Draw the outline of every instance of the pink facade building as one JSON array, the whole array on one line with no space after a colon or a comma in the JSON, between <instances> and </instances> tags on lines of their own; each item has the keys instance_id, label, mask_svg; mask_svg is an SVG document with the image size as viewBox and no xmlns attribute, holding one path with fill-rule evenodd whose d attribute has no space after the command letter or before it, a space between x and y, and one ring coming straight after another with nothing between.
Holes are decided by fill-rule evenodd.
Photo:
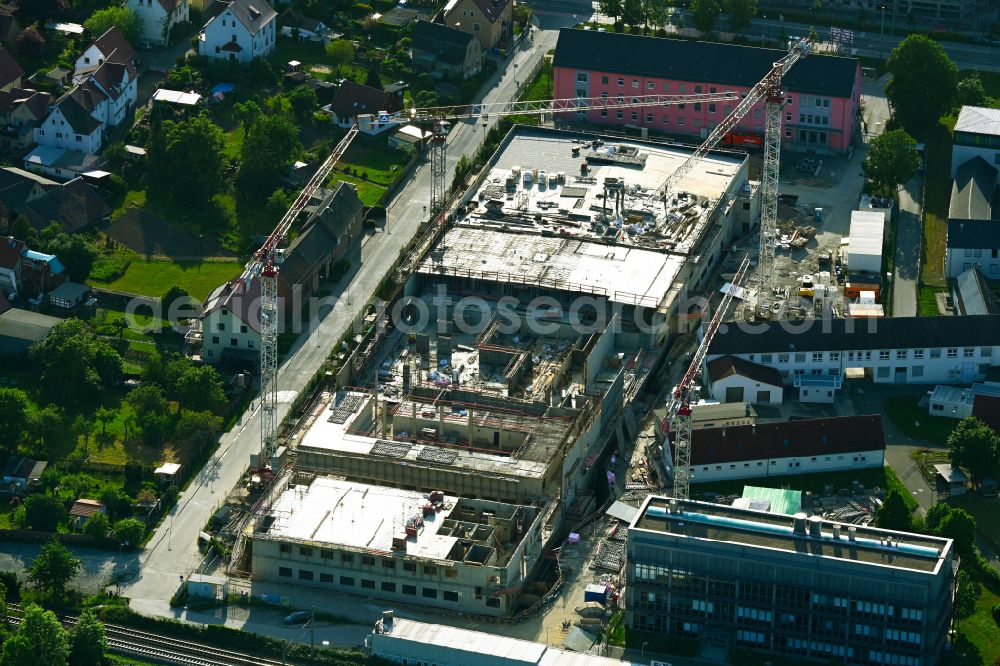
<instances>
[{"instance_id":1,"label":"pink facade building","mask_svg":"<svg viewBox=\"0 0 1000 666\"><path fill-rule=\"evenodd\" d=\"M593 97L625 98L653 94L692 94L730 91L744 96L784 54L781 50L716 43L691 41L563 28L560 33L554 60L554 98ZM783 145L785 149L820 153L847 153L859 135L861 87L862 80L859 60L825 55L811 55L799 61L784 78L788 98L782 110ZM656 133L705 137L736 106L736 100L727 102L600 110L563 114L564 119L600 124L640 126ZM736 133L764 135L764 110L762 102L741 121Z\"/></svg>"}]
</instances>

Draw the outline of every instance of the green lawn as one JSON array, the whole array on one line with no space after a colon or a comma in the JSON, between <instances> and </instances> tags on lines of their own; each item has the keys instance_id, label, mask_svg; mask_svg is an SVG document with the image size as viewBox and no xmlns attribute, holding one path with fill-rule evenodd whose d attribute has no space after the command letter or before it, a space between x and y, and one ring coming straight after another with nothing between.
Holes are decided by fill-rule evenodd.
<instances>
[{"instance_id":1,"label":"green lawn","mask_svg":"<svg viewBox=\"0 0 1000 666\"><path fill-rule=\"evenodd\" d=\"M377 205L387 188L380 185L353 177L339 171L335 171L331 178L332 181L341 181L350 183L354 185L364 206L372 206Z\"/></svg>"},{"instance_id":2,"label":"green lawn","mask_svg":"<svg viewBox=\"0 0 1000 666\"><path fill-rule=\"evenodd\" d=\"M923 250L921 273L921 283L933 287L945 287L944 264L948 212L951 189L950 171L951 151L951 132L945 125L940 124L925 138L926 150L926 167Z\"/></svg>"},{"instance_id":3,"label":"green lawn","mask_svg":"<svg viewBox=\"0 0 1000 666\"><path fill-rule=\"evenodd\" d=\"M919 398L911 396L894 396L887 398L883 406L883 411L893 424L897 428L908 437L943 444L958 421L947 417L930 416L926 408L918 406Z\"/></svg>"},{"instance_id":4,"label":"green lawn","mask_svg":"<svg viewBox=\"0 0 1000 666\"><path fill-rule=\"evenodd\" d=\"M393 184L400 175L409 159L409 155L404 151L388 146L385 136L371 137L364 135L358 135L352 142L338 165L338 169L343 170L351 169L356 176L367 175L361 180L368 180L379 185L388 186Z\"/></svg>"},{"instance_id":5,"label":"green lawn","mask_svg":"<svg viewBox=\"0 0 1000 666\"><path fill-rule=\"evenodd\" d=\"M177 285L188 291L195 300L203 300L212 290L241 273L242 267L237 261L225 262L174 262L166 260L137 258L132 261L124 275L110 283L91 283L98 287L159 298L172 285Z\"/></svg>"},{"instance_id":6,"label":"green lawn","mask_svg":"<svg viewBox=\"0 0 1000 666\"><path fill-rule=\"evenodd\" d=\"M992 616L992 606L1000 602L1000 595L984 585L974 613L971 617L961 620L959 627L959 637L957 641L957 649L967 655L964 660L954 662L950 660L946 663L959 663L970 666L989 666L1000 662L1000 628Z\"/></svg>"},{"instance_id":7,"label":"green lawn","mask_svg":"<svg viewBox=\"0 0 1000 666\"><path fill-rule=\"evenodd\" d=\"M224 133L224 151L226 158L231 159L240 157L245 136L242 126L238 126Z\"/></svg>"},{"instance_id":8,"label":"green lawn","mask_svg":"<svg viewBox=\"0 0 1000 666\"><path fill-rule=\"evenodd\" d=\"M918 316L939 316L940 313L938 308L936 294L948 291L945 287L933 286L924 284L920 284L918 288L917 302Z\"/></svg>"}]
</instances>

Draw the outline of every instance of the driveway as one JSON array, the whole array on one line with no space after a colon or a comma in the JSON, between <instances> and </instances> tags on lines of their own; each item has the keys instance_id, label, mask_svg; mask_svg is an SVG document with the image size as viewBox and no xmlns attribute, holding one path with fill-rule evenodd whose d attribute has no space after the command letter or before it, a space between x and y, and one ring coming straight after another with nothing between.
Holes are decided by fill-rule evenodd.
<instances>
[{"instance_id":1,"label":"driveway","mask_svg":"<svg viewBox=\"0 0 1000 666\"><path fill-rule=\"evenodd\" d=\"M898 192L900 206L896 230L895 273L893 281L893 303L892 316L897 317L917 316L917 287L919 276L923 228L921 220L922 176L918 176L907 183Z\"/></svg>"}]
</instances>

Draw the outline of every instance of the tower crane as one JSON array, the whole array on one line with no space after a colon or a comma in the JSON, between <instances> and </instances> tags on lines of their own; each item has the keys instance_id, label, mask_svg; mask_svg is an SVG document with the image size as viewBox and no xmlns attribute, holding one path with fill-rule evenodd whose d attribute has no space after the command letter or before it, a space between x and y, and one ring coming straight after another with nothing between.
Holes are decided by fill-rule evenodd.
<instances>
[{"instance_id":1,"label":"tower crane","mask_svg":"<svg viewBox=\"0 0 1000 666\"><path fill-rule=\"evenodd\" d=\"M781 139L780 113L785 96L782 86L782 78L796 62L809 53L810 45L806 39L791 42L788 54L774 63L770 71L746 95L729 116L718 125L684 163L670 175L656 192L666 203L670 193L679 181L758 103L764 100L766 113L764 162L761 188L761 217L758 267L758 307L769 311L773 296L774 245L777 235L777 196ZM690 476L690 460L692 443L691 406L698 401L702 367L712 340L728 311L735 293L743 284L749 270L749 258L745 258L708 325L687 369L680 382L673 390L667 404L668 444L673 446L673 496L680 499L689 498Z\"/></svg>"},{"instance_id":2,"label":"tower crane","mask_svg":"<svg viewBox=\"0 0 1000 666\"><path fill-rule=\"evenodd\" d=\"M577 98L522 101L406 109L398 112L360 115L304 187L263 244L256 252L237 281L237 287L245 293L253 280L260 280L260 313L261 335L260 363L261 381L261 445L259 454L252 457L251 464L255 467L266 467L277 448L277 348L278 326L277 283L280 261L279 247L283 244L293 223L324 184L336 165L359 132L375 124L407 122L432 122L434 127L430 143L432 174L431 212L436 215L443 209L446 199L446 140L449 121L518 115L545 115L551 113L694 103L708 103L736 99L736 93L730 91L704 94Z\"/></svg>"}]
</instances>

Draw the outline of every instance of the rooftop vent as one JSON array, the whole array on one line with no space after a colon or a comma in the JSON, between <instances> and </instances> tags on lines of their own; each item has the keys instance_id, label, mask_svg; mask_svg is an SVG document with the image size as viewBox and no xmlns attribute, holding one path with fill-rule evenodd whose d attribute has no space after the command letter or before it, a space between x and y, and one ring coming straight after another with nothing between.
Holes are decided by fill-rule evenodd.
<instances>
[{"instance_id":1,"label":"rooftop vent","mask_svg":"<svg viewBox=\"0 0 1000 666\"><path fill-rule=\"evenodd\" d=\"M822 518L815 515L809 518L809 532L811 537L816 538L822 538Z\"/></svg>"},{"instance_id":2,"label":"rooftop vent","mask_svg":"<svg viewBox=\"0 0 1000 666\"><path fill-rule=\"evenodd\" d=\"M793 534L797 536L806 536L806 522L807 518L806 514L802 512L799 512L793 515Z\"/></svg>"}]
</instances>

